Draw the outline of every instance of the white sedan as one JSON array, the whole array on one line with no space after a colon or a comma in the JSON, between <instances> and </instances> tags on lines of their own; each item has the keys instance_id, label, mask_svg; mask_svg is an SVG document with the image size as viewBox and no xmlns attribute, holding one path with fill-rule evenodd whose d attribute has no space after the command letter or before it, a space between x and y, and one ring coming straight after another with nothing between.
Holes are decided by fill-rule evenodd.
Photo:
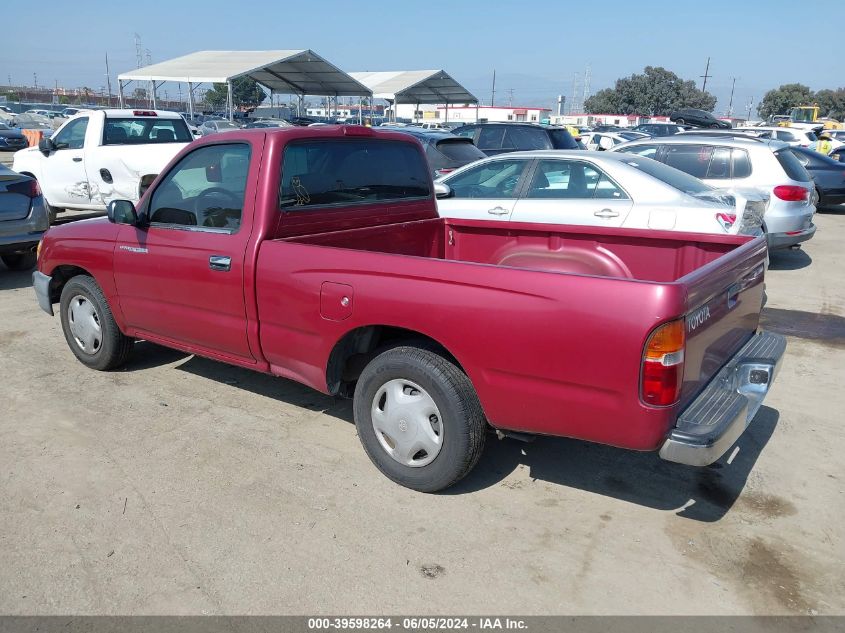
<instances>
[{"instance_id":1,"label":"white sedan","mask_svg":"<svg viewBox=\"0 0 845 633\"><path fill-rule=\"evenodd\" d=\"M643 133L625 130L616 132L593 132L583 135L580 140L588 150L595 150L600 151L609 150L615 146L630 141L648 138L648 135Z\"/></svg>"},{"instance_id":2,"label":"white sedan","mask_svg":"<svg viewBox=\"0 0 845 633\"><path fill-rule=\"evenodd\" d=\"M629 154L575 150L548 150L504 154L474 162L438 179L435 187L439 212L443 217L557 224L602 226L726 234L759 234L768 199L754 190L718 190L683 172L653 160Z\"/></svg>"}]
</instances>

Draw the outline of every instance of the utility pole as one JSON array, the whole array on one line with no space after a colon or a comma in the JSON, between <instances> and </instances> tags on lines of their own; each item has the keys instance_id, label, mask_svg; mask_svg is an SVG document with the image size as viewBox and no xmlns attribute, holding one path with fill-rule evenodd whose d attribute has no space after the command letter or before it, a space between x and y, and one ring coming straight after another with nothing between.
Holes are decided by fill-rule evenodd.
<instances>
[{"instance_id":1,"label":"utility pole","mask_svg":"<svg viewBox=\"0 0 845 633\"><path fill-rule=\"evenodd\" d=\"M509 101L508 103L509 107L513 107L513 97L514 91L513 87L508 89L509 97Z\"/></svg>"},{"instance_id":2,"label":"utility pole","mask_svg":"<svg viewBox=\"0 0 845 633\"><path fill-rule=\"evenodd\" d=\"M591 72L591 68L589 64L586 67L583 91L582 107L590 95Z\"/></svg>"},{"instance_id":3,"label":"utility pole","mask_svg":"<svg viewBox=\"0 0 845 633\"><path fill-rule=\"evenodd\" d=\"M112 90L110 80L110 74L108 58L107 52L105 56L106 75L108 91L108 105L111 106L112 104L112 98L111 100Z\"/></svg>"},{"instance_id":4,"label":"utility pole","mask_svg":"<svg viewBox=\"0 0 845 633\"><path fill-rule=\"evenodd\" d=\"M493 73L492 87L491 96L491 100L490 104L492 108L494 105L495 92L496 72L494 68Z\"/></svg>"},{"instance_id":5,"label":"utility pole","mask_svg":"<svg viewBox=\"0 0 845 633\"><path fill-rule=\"evenodd\" d=\"M732 78L732 86L729 103L728 112L728 117L732 117L733 112L732 107L734 93L736 81L736 77Z\"/></svg>"},{"instance_id":6,"label":"utility pole","mask_svg":"<svg viewBox=\"0 0 845 633\"><path fill-rule=\"evenodd\" d=\"M703 79L702 91L706 91L706 86L708 78L712 77L712 75L709 75L709 71L710 57L708 57L707 60L706 65L705 74L701 76Z\"/></svg>"},{"instance_id":7,"label":"utility pole","mask_svg":"<svg viewBox=\"0 0 845 633\"><path fill-rule=\"evenodd\" d=\"M747 106L747 116L746 120L750 120L751 118L751 111L754 99L753 97L754 96L750 97Z\"/></svg>"},{"instance_id":8,"label":"utility pole","mask_svg":"<svg viewBox=\"0 0 845 633\"><path fill-rule=\"evenodd\" d=\"M34 87L36 91L38 90L37 77L37 73L33 73L34 83Z\"/></svg>"}]
</instances>

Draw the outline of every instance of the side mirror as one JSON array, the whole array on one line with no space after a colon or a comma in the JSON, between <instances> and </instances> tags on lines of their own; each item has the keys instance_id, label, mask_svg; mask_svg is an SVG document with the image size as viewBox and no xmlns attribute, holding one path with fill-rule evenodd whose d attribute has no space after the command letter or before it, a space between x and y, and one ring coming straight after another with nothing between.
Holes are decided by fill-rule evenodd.
<instances>
[{"instance_id":1,"label":"side mirror","mask_svg":"<svg viewBox=\"0 0 845 633\"><path fill-rule=\"evenodd\" d=\"M138 225L138 216L134 205L131 201L125 200L113 200L107 206L107 216L110 222L117 224L126 224L135 226Z\"/></svg>"},{"instance_id":2,"label":"side mirror","mask_svg":"<svg viewBox=\"0 0 845 633\"><path fill-rule=\"evenodd\" d=\"M52 139L48 138L42 138L39 142L38 146L39 150L43 155L47 156L56 149Z\"/></svg>"},{"instance_id":3,"label":"side mirror","mask_svg":"<svg viewBox=\"0 0 845 633\"><path fill-rule=\"evenodd\" d=\"M446 199L451 197L454 195L452 190L447 184L440 182L434 182L434 191L436 199Z\"/></svg>"}]
</instances>

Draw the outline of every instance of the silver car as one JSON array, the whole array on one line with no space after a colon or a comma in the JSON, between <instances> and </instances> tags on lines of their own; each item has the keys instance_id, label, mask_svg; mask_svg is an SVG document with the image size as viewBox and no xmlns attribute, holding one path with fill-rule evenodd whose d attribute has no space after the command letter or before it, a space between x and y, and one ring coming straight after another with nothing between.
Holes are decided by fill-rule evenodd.
<instances>
[{"instance_id":1,"label":"silver car","mask_svg":"<svg viewBox=\"0 0 845 633\"><path fill-rule=\"evenodd\" d=\"M699 135L685 134L630 142L614 147L611 152L624 152L654 159L683 171L717 187L755 188L768 195L770 200L764 216L764 227L767 232L770 249L789 248L811 239L816 230L813 220L816 202L814 185L810 176L785 143L769 139L703 133Z\"/></svg>"},{"instance_id":2,"label":"silver car","mask_svg":"<svg viewBox=\"0 0 845 633\"><path fill-rule=\"evenodd\" d=\"M207 136L212 134L237 131L241 128L227 120L207 120L200 125L198 129L202 136Z\"/></svg>"}]
</instances>

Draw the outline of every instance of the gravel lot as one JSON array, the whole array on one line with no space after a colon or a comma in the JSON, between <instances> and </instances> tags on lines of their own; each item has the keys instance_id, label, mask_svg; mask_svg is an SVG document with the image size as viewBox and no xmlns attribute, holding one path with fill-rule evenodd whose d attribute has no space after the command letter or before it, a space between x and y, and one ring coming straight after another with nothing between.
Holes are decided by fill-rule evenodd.
<instances>
[{"instance_id":1,"label":"gravel lot","mask_svg":"<svg viewBox=\"0 0 845 633\"><path fill-rule=\"evenodd\" d=\"M542 438L532 444L492 439L475 473L447 494L423 495L395 486L372 467L357 440L348 401L336 401L292 383L139 342L126 370L99 374L80 365L67 348L58 321L38 310L28 275L0 270L0 611L5 614L455 614L460 613L845 614L845 433L845 286L842 282L845 211L817 215L818 233L803 251L773 254L768 280L767 327L790 336L786 362L771 395L742 439L733 462L697 470L663 463L653 454L638 454L571 440Z\"/></svg>"}]
</instances>

